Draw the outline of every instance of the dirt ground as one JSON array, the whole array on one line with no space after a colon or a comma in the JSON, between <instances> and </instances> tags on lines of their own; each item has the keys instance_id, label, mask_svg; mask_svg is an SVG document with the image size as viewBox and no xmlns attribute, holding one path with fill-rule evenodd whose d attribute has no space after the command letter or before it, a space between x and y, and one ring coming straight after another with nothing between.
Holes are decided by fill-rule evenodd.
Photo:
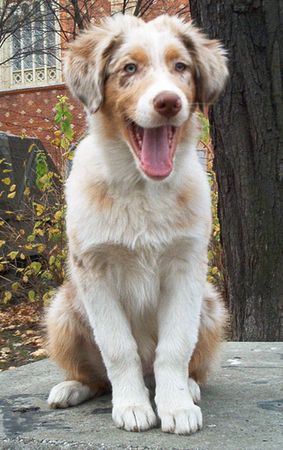
<instances>
[{"instance_id":1,"label":"dirt ground","mask_svg":"<svg viewBox=\"0 0 283 450\"><path fill-rule=\"evenodd\" d=\"M36 303L22 303L17 305L1 306L0 315L0 371L9 369L11 370L16 367L45 358L48 352L45 349L43 319L43 308Z\"/></svg>"}]
</instances>

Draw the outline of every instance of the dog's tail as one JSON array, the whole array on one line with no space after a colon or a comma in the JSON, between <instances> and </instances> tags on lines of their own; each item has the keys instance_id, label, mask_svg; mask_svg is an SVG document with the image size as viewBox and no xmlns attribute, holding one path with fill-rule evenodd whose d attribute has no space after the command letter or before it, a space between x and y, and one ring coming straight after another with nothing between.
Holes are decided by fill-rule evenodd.
<instances>
[{"instance_id":1,"label":"dog's tail","mask_svg":"<svg viewBox=\"0 0 283 450\"><path fill-rule=\"evenodd\" d=\"M200 326L198 340L197 344L192 356L189 366L189 376L194 379L197 383L202 384L206 381L209 373L216 364L218 359L217 357L220 344L223 338L227 323L228 314L221 298L214 287L211 284L207 283L202 305Z\"/></svg>"}]
</instances>

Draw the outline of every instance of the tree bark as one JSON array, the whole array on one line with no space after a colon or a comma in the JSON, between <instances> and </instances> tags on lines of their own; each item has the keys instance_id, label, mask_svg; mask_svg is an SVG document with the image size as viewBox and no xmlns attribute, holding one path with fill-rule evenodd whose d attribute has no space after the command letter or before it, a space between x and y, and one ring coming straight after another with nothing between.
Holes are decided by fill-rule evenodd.
<instances>
[{"instance_id":1,"label":"tree bark","mask_svg":"<svg viewBox=\"0 0 283 450\"><path fill-rule=\"evenodd\" d=\"M227 296L232 319L232 336L237 340L271 341L282 340L283 335L283 187L283 0L190 0L192 19L212 38L219 38L228 50L230 80L223 95L210 110L210 117L215 155L214 163L219 189L219 213L224 259Z\"/></svg>"}]
</instances>

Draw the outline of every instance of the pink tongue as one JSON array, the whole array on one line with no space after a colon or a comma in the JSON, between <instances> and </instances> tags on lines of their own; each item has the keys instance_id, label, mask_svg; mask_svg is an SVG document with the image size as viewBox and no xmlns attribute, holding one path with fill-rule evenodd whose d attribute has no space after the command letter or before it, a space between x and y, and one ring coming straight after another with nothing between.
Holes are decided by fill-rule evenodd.
<instances>
[{"instance_id":1,"label":"pink tongue","mask_svg":"<svg viewBox=\"0 0 283 450\"><path fill-rule=\"evenodd\" d=\"M168 176L171 172L173 167L172 159L170 155L170 152L168 136L169 127L165 126L154 128L144 128L143 139L141 154L141 161L144 172L148 175L152 177L164 177Z\"/></svg>"}]
</instances>

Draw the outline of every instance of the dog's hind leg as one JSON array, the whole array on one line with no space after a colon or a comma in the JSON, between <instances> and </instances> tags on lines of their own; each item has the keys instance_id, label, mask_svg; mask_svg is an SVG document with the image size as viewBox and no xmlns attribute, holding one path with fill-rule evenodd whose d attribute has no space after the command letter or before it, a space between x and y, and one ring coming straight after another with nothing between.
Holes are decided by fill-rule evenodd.
<instances>
[{"instance_id":1,"label":"dog's hind leg","mask_svg":"<svg viewBox=\"0 0 283 450\"><path fill-rule=\"evenodd\" d=\"M110 385L106 375L105 368L99 351L94 341L92 332L83 313L79 308L75 298L76 294L75 290L72 285L68 283L59 290L50 307L46 318L48 341L48 347L51 358L66 372L66 381L60 383L51 389L48 400L48 404L54 408L64 408L77 405L88 399L102 394L110 390Z\"/></svg>"},{"instance_id":2,"label":"dog's hind leg","mask_svg":"<svg viewBox=\"0 0 283 450\"><path fill-rule=\"evenodd\" d=\"M201 313L201 317L198 341L189 364L189 384L190 388L195 394L195 401L198 402L200 398L199 389L196 388L195 384L204 384L210 371L217 360L218 349L222 339L226 322L226 312L221 300L212 286L207 283L207 288L204 296Z\"/></svg>"}]
</instances>

